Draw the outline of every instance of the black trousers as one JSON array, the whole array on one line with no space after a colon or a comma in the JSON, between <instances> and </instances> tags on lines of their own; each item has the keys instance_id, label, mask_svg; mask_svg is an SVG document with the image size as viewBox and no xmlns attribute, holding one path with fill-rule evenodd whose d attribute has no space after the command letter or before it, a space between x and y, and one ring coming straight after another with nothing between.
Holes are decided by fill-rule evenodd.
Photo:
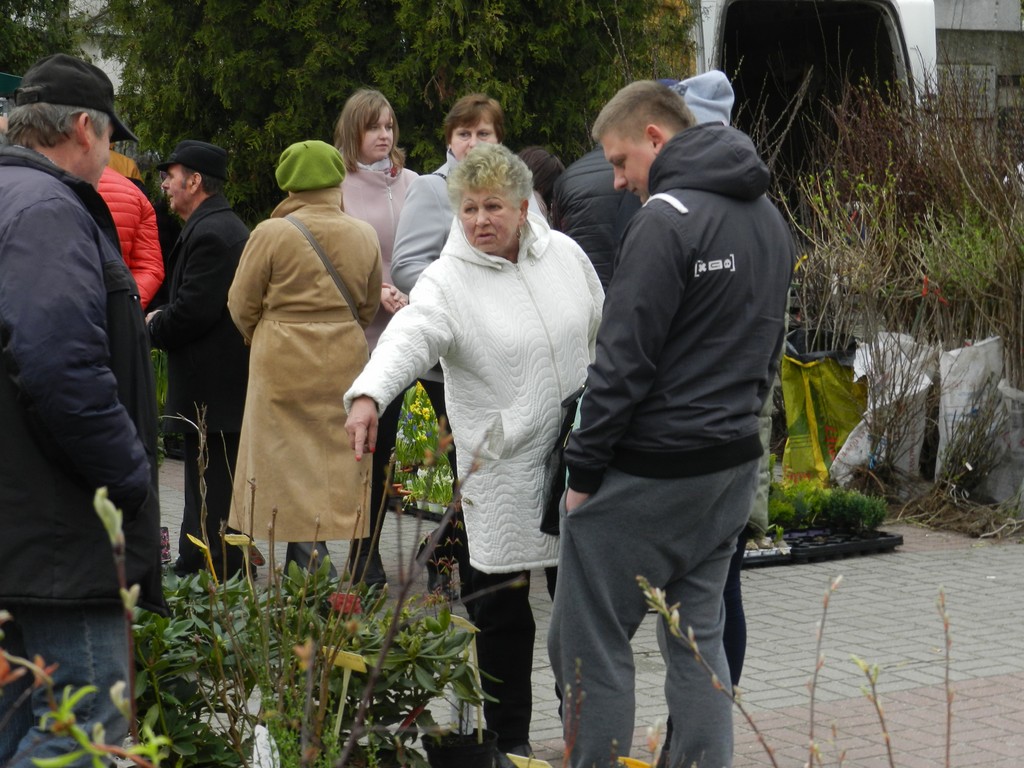
<instances>
[{"instance_id":1,"label":"black trousers","mask_svg":"<svg viewBox=\"0 0 1024 768\"><path fill-rule=\"evenodd\" d=\"M207 512L205 531L208 538L213 564L219 578L232 575L243 568L243 550L234 546L222 547L220 529L229 517L233 490L232 479L239 446L239 433L212 432L208 436L208 465L203 476L206 487L205 501ZM200 487L200 475L198 467L199 449L199 433L185 433L184 438L184 512L178 547L179 555L174 570L180 574L195 573L207 567L205 553L187 538L189 533L202 541L200 521L203 500Z\"/></svg>"},{"instance_id":2,"label":"black trousers","mask_svg":"<svg viewBox=\"0 0 1024 768\"><path fill-rule=\"evenodd\" d=\"M480 669L499 681L482 678L483 690L498 700L484 702L484 713L488 729L498 732L498 750L504 752L521 746L529 741L533 697L531 677L536 626L529 600L530 572L487 574L474 569L470 572L468 588L466 575L463 571L463 598L471 619L479 630L477 641ZM545 568L548 593L553 599L557 568Z\"/></svg>"}]
</instances>

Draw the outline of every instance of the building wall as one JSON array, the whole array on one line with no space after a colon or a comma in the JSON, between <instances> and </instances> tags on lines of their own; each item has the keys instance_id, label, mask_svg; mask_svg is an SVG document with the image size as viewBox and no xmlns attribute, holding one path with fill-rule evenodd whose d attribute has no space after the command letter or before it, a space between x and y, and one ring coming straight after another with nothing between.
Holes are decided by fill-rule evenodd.
<instances>
[{"instance_id":1,"label":"building wall","mask_svg":"<svg viewBox=\"0 0 1024 768\"><path fill-rule=\"evenodd\" d=\"M936 25L939 30L956 30L1021 31L1021 9L1019 0L935 0Z\"/></svg>"},{"instance_id":2,"label":"building wall","mask_svg":"<svg viewBox=\"0 0 1024 768\"><path fill-rule=\"evenodd\" d=\"M963 82L964 77L984 97L985 111L989 117L999 115L1005 118L1005 110L1024 110L1024 32L938 29L937 31L938 56L940 79L954 77Z\"/></svg>"},{"instance_id":3,"label":"building wall","mask_svg":"<svg viewBox=\"0 0 1024 768\"><path fill-rule=\"evenodd\" d=\"M84 51L93 63L102 69L110 77L116 94L120 88L122 68L121 62L111 59L105 58L100 54L99 46L91 41L85 41L82 46ZM105 0L71 0L70 5L72 15L83 15L93 18L100 16L105 9Z\"/></svg>"}]
</instances>

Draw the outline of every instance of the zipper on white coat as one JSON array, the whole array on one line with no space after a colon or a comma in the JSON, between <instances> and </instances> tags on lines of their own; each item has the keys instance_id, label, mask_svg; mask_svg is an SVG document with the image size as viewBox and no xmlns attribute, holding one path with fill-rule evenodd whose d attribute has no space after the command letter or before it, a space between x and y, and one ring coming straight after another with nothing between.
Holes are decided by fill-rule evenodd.
<instances>
[{"instance_id":1,"label":"zipper on white coat","mask_svg":"<svg viewBox=\"0 0 1024 768\"><path fill-rule=\"evenodd\" d=\"M559 403L565 398L564 388L561 379L554 353L553 344L549 330L544 318L544 314L538 305L528 281L520 268L520 263L518 262L512 265L518 278L525 287L539 319L544 330L548 345L551 360L559 390Z\"/></svg>"}]
</instances>

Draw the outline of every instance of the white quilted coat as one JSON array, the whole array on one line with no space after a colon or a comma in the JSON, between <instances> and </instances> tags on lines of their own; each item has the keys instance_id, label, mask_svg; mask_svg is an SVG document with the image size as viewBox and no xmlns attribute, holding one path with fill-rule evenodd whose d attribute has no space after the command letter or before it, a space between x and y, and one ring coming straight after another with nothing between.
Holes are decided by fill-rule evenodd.
<instances>
[{"instance_id":1,"label":"white quilted coat","mask_svg":"<svg viewBox=\"0 0 1024 768\"><path fill-rule=\"evenodd\" d=\"M558 538L540 533L539 524L545 485L545 465L560 426L562 401L584 384L604 301L600 282L586 255L576 243L531 213L524 231L517 264L473 249L456 219L440 257L423 272L410 296L410 305L394 315L365 368L345 395L346 409L355 397L366 395L378 402L379 412L413 380L440 359L444 373L448 417L458 451L458 466L472 566L490 574L557 565ZM479 468L470 471L475 456Z\"/></svg>"}]
</instances>

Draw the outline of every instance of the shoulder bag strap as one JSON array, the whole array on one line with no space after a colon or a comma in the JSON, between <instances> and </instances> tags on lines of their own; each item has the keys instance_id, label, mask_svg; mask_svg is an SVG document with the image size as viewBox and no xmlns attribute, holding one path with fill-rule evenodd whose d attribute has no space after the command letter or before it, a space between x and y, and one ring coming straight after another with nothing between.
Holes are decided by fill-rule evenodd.
<instances>
[{"instance_id":1,"label":"shoulder bag strap","mask_svg":"<svg viewBox=\"0 0 1024 768\"><path fill-rule=\"evenodd\" d=\"M318 241L304 224L294 215L287 215L284 219L291 223L303 234L320 258L347 303L354 318L358 321L358 315L355 302L353 298L333 264L327 257Z\"/></svg>"}]
</instances>

